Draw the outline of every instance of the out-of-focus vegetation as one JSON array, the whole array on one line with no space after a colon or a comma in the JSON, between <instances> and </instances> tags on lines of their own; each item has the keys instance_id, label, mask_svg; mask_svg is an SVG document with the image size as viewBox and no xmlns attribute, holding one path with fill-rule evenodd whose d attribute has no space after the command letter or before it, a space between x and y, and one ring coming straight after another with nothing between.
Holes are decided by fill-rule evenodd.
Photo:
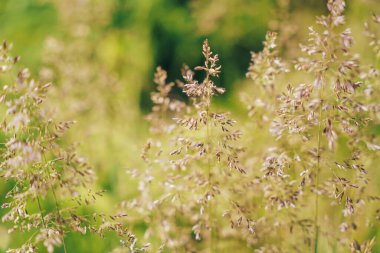
<instances>
[{"instance_id":1,"label":"out-of-focus vegetation","mask_svg":"<svg viewBox=\"0 0 380 253\"><path fill-rule=\"evenodd\" d=\"M133 169L142 173L147 166L141 157L141 150L151 136L146 118L153 105L149 95L156 88L152 81L157 65L168 71L168 80L182 79L181 72L184 63L190 66L203 65L204 60L200 50L203 42L206 37L212 46L212 51L218 53L222 67L217 85L226 88L226 93L213 99L214 111L230 111L243 129L245 143L241 143L256 157L251 159L244 157L252 170L260 170L263 162L260 158L271 144L275 145L265 123L261 126L247 118L248 113L244 101L258 97L273 99L282 92L272 96L269 90L254 88L255 80L245 78L250 61L250 52L262 51L267 30L279 32L277 43L280 57L289 62L299 56L298 43L306 43L309 31L307 27L315 24L315 16L327 14L326 1L276 0L146 0L0 0L0 38L13 43L12 53L22 56L19 65L30 68L32 75L44 82L53 82L42 107L54 112L56 121L76 120L76 122L60 141L65 145L74 144L79 153L84 156L92 166L97 178L93 187L95 191L105 190L104 196L100 197L87 209L81 211L83 215L95 212L109 214L124 208L123 204L139 197L141 182L127 172ZM376 57L369 45L370 39L364 36L364 22L371 20L372 12L380 13L380 3L375 0L353 0L348 2L345 14L347 27L351 28L355 40L352 51L360 53L362 63L380 67L380 58ZM83 235L69 231L65 238L66 252L109 252L120 247L119 238L112 233L106 233L104 239L90 233ZM124 223L137 237L140 244L150 243L155 247L159 246L159 235L153 236L153 241L143 235L153 220L128 209ZM7 234L8 224L0 224L0 252L20 246L26 237L23 233ZM255 245L255 239L240 242L232 239L219 245L215 252L250 252L264 245ZM313 82L314 75L290 71L276 81L277 91L285 91L288 84ZM380 190L372 184L380 179L375 165L379 158L372 158L365 163L371 171L371 188L373 195L379 195ZM357 240L364 241L379 236L379 223L366 230L360 230ZM5 195L13 185L12 181L0 180L1 203L6 202ZM175 85L172 94L173 98L189 102L188 97ZM330 252L330 242L321 235L320 252ZM379 140L379 124L369 127L374 140ZM177 223L183 224L183 233L189 233L187 222L178 217ZM157 173L155 180L164 180L167 176ZM372 252L380 251L380 245L377 240ZM252 196L253 205L260 205L257 196ZM372 224L372 220L363 218L360 222ZM196 73L195 77L202 80L205 74ZM46 252L45 248L41 245L36 252ZM2 86L9 80L0 76ZM55 203L48 199L45 204L50 207ZM159 220L154 220L155 227L162 225ZM56 252L64 252L64 247L57 247ZM313 208L304 209L313 216ZM379 31L379 27L372 24L370 28ZM329 210L327 200L322 208ZM196 251L209 250L199 246ZM264 252L277 252L274 248ZM291 146L293 142L280 144ZM169 152L171 143L164 151ZM266 112L255 112L265 116ZM268 112L276 109L267 107ZM0 214L4 214L6 210L1 209ZM163 252L171 252L165 248ZM167 173L164 169L161 174Z\"/></svg>"}]
</instances>

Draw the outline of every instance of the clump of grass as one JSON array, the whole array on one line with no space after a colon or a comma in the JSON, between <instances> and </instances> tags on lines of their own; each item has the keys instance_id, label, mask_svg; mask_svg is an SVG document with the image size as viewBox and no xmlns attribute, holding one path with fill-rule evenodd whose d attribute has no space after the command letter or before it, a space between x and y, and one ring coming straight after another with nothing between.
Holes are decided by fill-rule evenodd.
<instances>
[{"instance_id":1,"label":"clump of grass","mask_svg":"<svg viewBox=\"0 0 380 253\"><path fill-rule=\"evenodd\" d=\"M20 58L10 56L11 45L4 42L0 49L0 77L5 83L0 93L1 107L3 114L0 131L2 137L0 165L0 175L7 183L9 189L6 195L6 202L1 205L6 211L1 220L10 225L8 232L13 233L19 231L29 237L18 249L10 249L6 252L30 253L39 251L42 244L49 253L58 247L63 247L64 252L68 252L65 242L65 238L68 233L77 232L81 234L96 233L103 236L106 231L114 231L121 237L123 244L134 249L135 237L119 220L126 215L122 214L107 216L101 213L95 213L91 216L83 215L83 208L92 204L104 192L91 190L95 177L94 172L85 158L77 154L75 150L75 145L68 146L63 144L62 137L75 121L56 122L48 109L42 106L46 98L50 83L42 83L32 78L28 69L23 68L19 69L17 65Z\"/></svg>"},{"instance_id":2,"label":"clump of grass","mask_svg":"<svg viewBox=\"0 0 380 253\"><path fill-rule=\"evenodd\" d=\"M344 28L345 20L343 14L345 1L328 1L329 15L317 18L318 28L309 27L308 45L301 45L301 50L308 55L300 57L294 62L295 71L304 71L313 77L305 76L305 82L295 87L288 85L287 91L280 95L277 104L277 116L271 129L279 142L275 150L280 153L270 156L266 161L268 173L287 178L288 184L280 189L271 188L270 196L275 196L282 191L288 198L281 207L291 207L295 210L287 215L293 221L287 224L291 232L296 235L294 224L299 224L302 232L299 234L311 251L320 252L320 241L334 252L340 247L362 252L369 251L374 244L374 240L364 241L362 245L356 239L362 218L371 202L370 178L364 164L374 160L374 155L367 147L372 145L373 137L369 132L369 124L372 120L370 114L374 115L373 106L370 102L370 95L367 91L371 87L367 74L360 65L358 54L352 52L353 39L349 28ZM314 217L305 216L300 209L307 209L314 212ZM353 225L348 229L338 230L343 225L346 229L349 222ZM333 211L328 206L330 205L335 206ZM302 246L292 245L298 249Z\"/></svg>"},{"instance_id":3,"label":"clump of grass","mask_svg":"<svg viewBox=\"0 0 380 253\"><path fill-rule=\"evenodd\" d=\"M189 105L169 97L169 92L174 83L165 84L166 74L159 67L155 75L158 92L151 95L154 105L152 113L147 116L154 126L160 126L152 128L154 139L148 142L143 152L143 157L149 168L142 175L135 170L132 174L139 177L144 188L154 188L163 194L150 199L150 204L146 205L147 195L147 189L142 191L141 198L137 201L141 205L153 209L149 214L149 222L154 224L147 229L146 237L159 234L161 242L158 246L162 248L166 247L172 250L177 250L184 248L188 251L207 249L213 252L218 251L220 239L226 237L224 229L229 228L227 220L217 218L223 216L228 217L226 210L236 208L235 203L226 196L232 195L232 189L223 186L230 180L235 180L246 172L239 160L239 156L245 150L237 144L242 135L241 131L235 129L235 121L229 117L228 113L214 111L212 104L213 96L223 94L225 89L216 85L214 79L218 77L222 67L218 64L218 55L213 54L207 40L203 44L202 52L205 59L204 65L195 67L195 71L200 71L204 72L205 77L202 81L194 80L194 72L185 65L182 71L184 81L177 81L178 85L189 98ZM161 182L156 179L164 174L166 178ZM158 219L162 224L157 224Z\"/></svg>"},{"instance_id":4,"label":"clump of grass","mask_svg":"<svg viewBox=\"0 0 380 253\"><path fill-rule=\"evenodd\" d=\"M230 243L260 252L322 252L326 250L333 252L370 252L376 242L374 238L363 238L362 233L376 226L374 187L369 168L373 168L378 147L375 136L370 132L370 127L378 118L378 104L373 99L376 69L362 64L357 53L351 48L354 42L350 28L345 28L344 8L346 3L341 0L327 2L328 15L317 18L317 28L309 27L308 45L301 45L301 51L307 54L294 60L282 60L276 44L277 33L267 33L263 52L253 53L247 76L253 80L253 86L242 94L242 100L247 106L249 119L245 133L258 132L241 139L242 131L237 129L229 114L214 111L212 101L214 96L223 94L225 90L214 84L221 70L217 55L213 55L207 40L203 44L204 65L196 67L194 71L203 71L205 78L200 81L194 79L195 73L187 67L183 70L184 82L178 82L190 100L188 105L179 102L171 103L170 90L174 83L167 84L163 81L166 76L159 68L155 78L162 77L159 86L162 91L151 97L155 105L149 117L159 123L161 134L155 136L154 146L148 145L144 151L144 159L150 152L148 175L134 171L134 175L139 175L144 187L154 189L155 193L144 191L145 204L150 203L149 222L155 225L148 226L146 236L153 239L157 233L160 239L157 248L177 251L184 248L188 251L202 251L217 252ZM303 83L296 85L289 85L293 77L303 77ZM255 146L255 138L262 138L266 141ZM176 103L180 103L179 109L169 110L163 108L177 107ZM374 33L368 32L370 38L375 38ZM156 104L157 98L165 103ZM169 146L176 146L171 152ZM169 120L173 117L176 125ZM164 173L164 180L159 180Z\"/></svg>"},{"instance_id":5,"label":"clump of grass","mask_svg":"<svg viewBox=\"0 0 380 253\"><path fill-rule=\"evenodd\" d=\"M217 252L238 250L257 253L272 252L372 252L375 248L375 239L369 231L378 229L379 212L375 169L379 149L378 138L372 129L379 124L378 38L372 23L365 24L366 34L375 53L374 64L366 66L353 49L354 37L345 25L344 0L328 0L327 4L328 14L317 18L317 26L309 28L307 44L301 46L301 56L293 60L282 59L276 33L268 31L262 52L252 53L247 75L251 87L243 87L242 101L247 107L247 121L240 125L225 111L219 112L213 102L215 96L224 94L225 90L217 81L222 70L218 55L213 53L207 39L202 45L204 64L192 69L185 65L182 71L183 81L167 82L167 72L158 67L154 76L156 90L151 93L153 108L146 118L150 124L151 135L141 153L145 168L128 170L130 175L138 180L139 197L121 202L119 214L108 216L104 214L83 215L82 210L104 193L91 190L95 175L91 166L75 152L75 146L64 145L63 136L74 122L56 122L52 114L43 105L50 84L43 84L32 79L27 69L17 70L18 57L12 58L9 53L10 46L4 43L0 49L0 78L6 82L0 94L1 108L5 113L0 128L2 138L0 174L8 183L7 203L2 205L7 211L2 220L11 226L9 232L20 231L31 237L19 248L7 252L35 252L43 244L49 253L61 246L66 253L65 235L72 232L105 234L109 229L121 236L122 251L141 252L149 250L160 252ZM151 242L141 248L137 248L137 239L124 225L125 220L144 231L144 239ZM173 95L175 85L185 93L188 99L184 102ZM379 23L379 17L373 14L373 23ZM285 0L284 8L290 4Z\"/></svg>"}]
</instances>

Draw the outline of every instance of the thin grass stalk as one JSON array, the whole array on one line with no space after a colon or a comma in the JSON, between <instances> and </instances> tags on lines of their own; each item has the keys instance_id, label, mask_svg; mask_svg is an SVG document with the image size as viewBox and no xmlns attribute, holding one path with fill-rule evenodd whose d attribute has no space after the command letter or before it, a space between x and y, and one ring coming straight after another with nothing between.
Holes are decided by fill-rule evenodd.
<instances>
[{"instance_id":1,"label":"thin grass stalk","mask_svg":"<svg viewBox=\"0 0 380 253\"><path fill-rule=\"evenodd\" d=\"M37 196L38 207L40 212L41 218L42 223L45 228L47 228L46 225L46 223L45 223L43 214L40 202L39 196Z\"/></svg>"},{"instance_id":2,"label":"thin grass stalk","mask_svg":"<svg viewBox=\"0 0 380 253\"><path fill-rule=\"evenodd\" d=\"M57 199L54 188L52 185L51 188L53 195L55 203L56 210L58 222L61 226L61 221L62 219L60 213L60 211ZM67 253L67 250L64 237L65 237L64 232L62 228L59 229L61 229L62 237L62 243L64 251L64 253ZM45 154L43 154L43 158L44 158L46 164L47 160ZM48 175L49 181L51 181L51 179L50 174ZM52 146L50 142L49 141L49 145Z\"/></svg>"},{"instance_id":3,"label":"thin grass stalk","mask_svg":"<svg viewBox=\"0 0 380 253\"><path fill-rule=\"evenodd\" d=\"M320 101L319 114L318 124L317 151L317 165L316 170L315 195L315 210L314 225L315 229L314 248L314 253L318 253L319 232L319 196L318 192L319 182L320 170L321 150L321 146L322 124L322 120L323 114L322 116L323 108L323 87L324 87L323 83L324 81L322 77L322 79L321 86L319 91L319 95L318 96Z\"/></svg>"},{"instance_id":4,"label":"thin grass stalk","mask_svg":"<svg viewBox=\"0 0 380 253\"><path fill-rule=\"evenodd\" d=\"M212 191L212 170L210 152L211 146L210 131L210 127L209 123L210 119L210 113L211 95L207 93L206 104L206 119L207 117L206 126L206 141L208 150L207 151L207 157L208 175L208 179L209 189L211 193ZM214 252L215 245L214 244L214 240L215 232L214 234L213 210L212 201L210 201L209 204L208 211L208 215L210 230L210 235L209 233L210 241L210 252ZM209 74L207 73L205 81L206 86L207 85L209 81Z\"/></svg>"},{"instance_id":5,"label":"thin grass stalk","mask_svg":"<svg viewBox=\"0 0 380 253\"><path fill-rule=\"evenodd\" d=\"M60 211L58 203L55 192L54 188L52 188L52 191L55 202L56 209L57 215L58 220L59 218L59 225L62 219L60 213ZM61 227L62 237L62 242L64 250L64 253L68 253L67 252L64 236L64 232L62 228Z\"/></svg>"}]
</instances>

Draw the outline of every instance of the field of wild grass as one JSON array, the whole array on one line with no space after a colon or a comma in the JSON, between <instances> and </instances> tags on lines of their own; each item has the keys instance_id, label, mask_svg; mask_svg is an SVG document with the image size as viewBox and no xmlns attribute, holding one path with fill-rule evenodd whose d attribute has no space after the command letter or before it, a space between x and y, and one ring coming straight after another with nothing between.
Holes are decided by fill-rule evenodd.
<instances>
[{"instance_id":1,"label":"field of wild grass","mask_svg":"<svg viewBox=\"0 0 380 253\"><path fill-rule=\"evenodd\" d=\"M0 200L0 252L17 253L50 252L163 252L346 253L380 252L380 65L380 3L376 0L256 0L154 0L140 1L118 0L1 0L0 5Z\"/></svg>"}]
</instances>

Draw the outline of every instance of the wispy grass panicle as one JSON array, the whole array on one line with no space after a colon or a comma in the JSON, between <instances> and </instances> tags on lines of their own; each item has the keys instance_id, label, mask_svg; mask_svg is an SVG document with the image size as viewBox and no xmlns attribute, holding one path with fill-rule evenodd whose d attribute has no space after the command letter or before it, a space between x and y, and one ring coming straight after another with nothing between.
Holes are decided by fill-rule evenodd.
<instances>
[{"instance_id":1,"label":"wispy grass panicle","mask_svg":"<svg viewBox=\"0 0 380 253\"><path fill-rule=\"evenodd\" d=\"M235 121L229 117L228 113L213 112L212 101L213 96L223 94L225 89L216 85L213 79L219 75L221 68L218 64L218 55L212 53L211 49L207 40L203 44L203 54L205 58L205 62L203 66L194 67L196 71L201 71L205 72L205 78L200 82L194 79L193 71L185 71L185 77L184 92L190 97L192 105L192 110L186 115L181 118L176 119L177 124L183 128L175 139L176 149L171 152L173 165L186 173L182 185L188 180L186 188L191 193L190 197L192 198L186 205L192 208L192 214L195 210L199 210L192 228L197 240L207 240L209 243L209 250L214 251L219 247L216 245L219 240L221 228L219 226L217 216L228 202L219 195L226 190L223 186L230 174L234 171L245 173L245 169L242 166L239 160L239 156L245 149L236 144L243 134L238 130L234 130Z\"/></svg>"},{"instance_id":2,"label":"wispy grass panicle","mask_svg":"<svg viewBox=\"0 0 380 253\"><path fill-rule=\"evenodd\" d=\"M345 27L345 18L343 14L346 2L340 0L327 2L328 16L317 17L317 28L309 27L308 44L301 44L301 51L307 54L292 62L282 60L277 56L281 53L275 50L275 35L268 32L263 51L258 53L252 53L252 60L247 75L256 87L250 90L248 86L242 96L249 111L250 121L247 125L248 129L269 129L276 139L272 140L268 135L252 135L252 141L264 139L265 145L248 148L246 164L251 168L256 168L258 159L264 159L260 172L249 175L252 181L244 186L257 194L248 195L259 200L260 205L254 207L245 203L242 209L254 221L255 237L258 243L268 237L274 240L263 245L257 252L280 252L293 249L318 252L329 249L335 252L342 252L352 249L369 250L374 244L372 238L358 242L359 231L366 231L370 225L358 224L367 207L372 211L374 206L372 201L365 201L370 198L372 189L367 167L373 167L375 153L369 151L378 140L370 133L371 126L378 124L377 109L378 104L370 98L379 91L373 88L376 83L376 68L363 65L359 60L361 56L353 51L354 40L350 29ZM282 81L298 75L303 77L304 81L298 85L291 85ZM289 230L296 240L286 240L282 230ZM338 214L329 217L326 210L332 204ZM373 43L374 33L370 32L367 24L367 32ZM295 70L288 70L284 67L293 65ZM307 210L313 215L306 215L302 210ZM344 232L339 232L339 228L344 224ZM270 231L264 229L268 226L273 227ZM347 226L351 220L354 226ZM251 91L256 97L246 93ZM373 213L370 219L374 223ZM260 211L264 204L265 211ZM299 244L302 237L303 244ZM262 93L260 87L264 88Z\"/></svg>"},{"instance_id":3,"label":"wispy grass panicle","mask_svg":"<svg viewBox=\"0 0 380 253\"><path fill-rule=\"evenodd\" d=\"M151 132L155 133L170 132L173 128L173 122L171 118L180 113L186 107L185 103L171 97L170 98L170 93L172 89L175 84L174 82L166 83L167 75L166 71L161 68L162 67L157 67L156 71L154 75L154 82L157 86L156 91L151 93L151 100L154 105L152 108L152 112L147 116L147 120L148 120L151 126Z\"/></svg>"},{"instance_id":4,"label":"wispy grass panicle","mask_svg":"<svg viewBox=\"0 0 380 253\"><path fill-rule=\"evenodd\" d=\"M169 131L164 131L159 135L152 135L150 143L144 150L144 155L147 166L145 172L141 173L136 170L133 174L139 178L144 189L135 204L141 208L141 213L145 213L150 208L149 219L150 223L146 233L146 237L154 237L159 234L160 243L151 248L178 250L185 248L186 251L208 250L214 252L218 250L218 245L223 235L222 231L230 229L228 220L220 219L223 209L232 209L231 203L222 192L229 192L233 182L228 180L246 172L239 160L239 156L244 150L238 143L242 133L235 128L235 121L229 117L229 113L214 111L212 100L214 96L223 94L225 89L215 84L217 78L221 71L218 56L212 52L207 39L203 45L202 52L205 59L204 66L194 67L194 71L201 71L205 73L205 78L200 81L194 79L194 72L185 65L182 71L184 81L177 82L189 98L189 104L185 109L168 115L175 115L174 121L176 125ZM166 92L152 94L153 102L157 97L163 101L170 96L170 89L174 84L164 85L165 74L159 69L154 78ZM155 103L152 114L162 110L163 104ZM151 189L160 189L162 194L155 194ZM158 179L164 172L165 176L161 182ZM183 108L183 102L174 102ZM169 105L173 100L167 99ZM160 143L157 147L154 143ZM160 219L160 224L156 223Z\"/></svg>"},{"instance_id":5,"label":"wispy grass panicle","mask_svg":"<svg viewBox=\"0 0 380 253\"><path fill-rule=\"evenodd\" d=\"M281 103L279 111L280 122L276 121L272 130L280 138L291 139L294 145L303 146L299 151L300 158L309 156L310 161L303 166L309 167L311 188L315 195L314 214L314 252L318 252L319 240L320 235L328 234L332 236L338 236L332 226L339 226L333 220L323 221L319 218L324 216L322 207L329 202L335 205L341 205L342 211L342 220L348 216L352 220L357 210L362 209L364 204L363 199L368 182L366 170L362 166L360 157L366 152L360 142L366 142L368 133L369 113L370 107L365 104L365 89L366 81L362 79L360 63L358 54L352 52L353 39L349 28L344 28L345 20L343 13L345 6L344 0L328 1L329 15L317 18L318 29L310 27L308 44L301 46L301 50L308 56L298 58L295 66L296 70L305 71L314 76L313 80L307 80L295 88L288 86L288 92L280 98ZM353 239L346 238L340 242L347 247ZM346 156L337 151L337 148L350 150ZM346 170L339 166L343 161L352 170ZM327 237L320 240L333 244ZM337 194L329 193L335 189L340 197L336 199Z\"/></svg>"},{"instance_id":6,"label":"wispy grass panicle","mask_svg":"<svg viewBox=\"0 0 380 253\"><path fill-rule=\"evenodd\" d=\"M370 45L372 48L377 58L378 57L379 59L380 55L380 46L379 33L375 28L374 30L373 25L378 26L380 25L380 17L378 14L374 13L372 15L372 22L365 22L364 26L365 28L365 34L369 39L370 37Z\"/></svg>"},{"instance_id":7,"label":"wispy grass panicle","mask_svg":"<svg viewBox=\"0 0 380 253\"><path fill-rule=\"evenodd\" d=\"M265 40L263 44L264 46L262 51L257 53L255 52L251 52L251 60L246 77L252 79L252 87L244 91L241 96L249 111L249 116L255 116L256 123L260 125L260 122L269 122L275 110L275 105L278 89L276 86L276 82L280 75L289 71L284 61L280 58L277 46L277 33L273 32L267 32ZM254 92L255 96L251 96Z\"/></svg>"},{"instance_id":8,"label":"wispy grass panicle","mask_svg":"<svg viewBox=\"0 0 380 253\"><path fill-rule=\"evenodd\" d=\"M32 78L28 69L20 68L16 65L20 57L11 57L9 51L11 47L5 41L0 49L0 78L6 82L0 93L1 101L1 108L4 113L2 118L0 131L4 142L0 145L1 153L0 162L0 174L10 187L5 197L7 202L1 204L5 212L1 220L10 226L8 233L21 232L29 237L24 244L17 249L8 249L9 253L38 252L43 245L48 252L53 252L55 248L62 247L64 252L70 252L65 243L66 233L76 232L82 234L93 232L103 235L105 231L116 231L122 238L130 233L118 220L121 216L112 216L111 221L102 214L94 214L92 218L82 214L81 209L93 203L104 192L91 190L92 184L95 178L94 171L85 158L77 154L75 150L75 145L68 146L63 144L62 137L75 121L56 122L49 110L43 104L48 94L50 83L42 83Z\"/></svg>"}]
</instances>

